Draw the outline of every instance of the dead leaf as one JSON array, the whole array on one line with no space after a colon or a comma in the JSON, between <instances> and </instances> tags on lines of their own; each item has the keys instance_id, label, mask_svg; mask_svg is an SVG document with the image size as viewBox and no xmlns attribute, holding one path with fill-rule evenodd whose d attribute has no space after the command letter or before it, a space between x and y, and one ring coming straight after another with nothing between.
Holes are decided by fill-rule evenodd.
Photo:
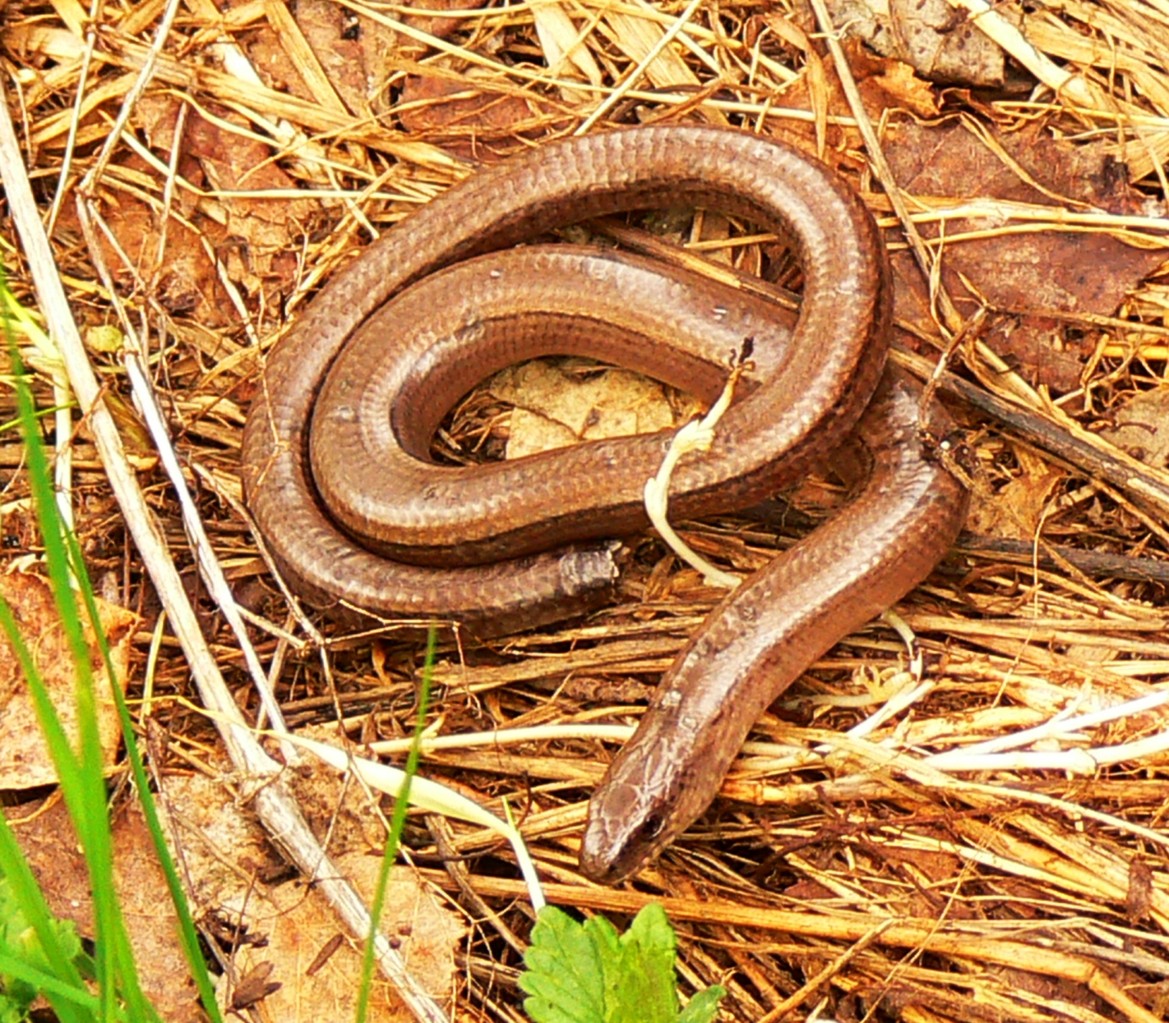
<instances>
[{"instance_id":1,"label":"dead leaf","mask_svg":"<svg viewBox=\"0 0 1169 1023\"><path fill-rule=\"evenodd\" d=\"M986 87L1002 86L1005 75L1005 60L1002 48L991 40L968 18L945 0L889 0L887 5L874 4L869 0L828 0L833 21L852 38L861 40L883 56L902 61L924 79L931 82Z\"/></svg>"},{"instance_id":2,"label":"dead leaf","mask_svg":"<svg viewBox=\"0 0 1169 1023\"><path fill-rule=\"evenodd\" d=\"M264 999L265 1010L283 1023L351 1018L357 995L356 978L360 975L362 948L349 938L337 943L339 924L332 909L297 880L261 892L253 892L249 912L260 916L267 940L263 948L242 947L236 961L245 974L262 964L272 964L266 979L270 986L281 985ZM429 890L420 885L410 867L394 867L383 918L383 930L403 958L408 971L429 994L441 1003L453 1004L457 978L455 951L467 930L458 916L442 906ZM351 854L335 860L368 904L375 889L380 860L376 855ZM369 1016L371 1023L413 1019L388 982L375 976ZM325 946L332 946L332 955L319 955Z\"/></svg>"},{"instance_id":3,"label":"dead leaf","mask_svg":"<svg viewBox=\"0 0 1169 1023\"><path fill-rule=\"evenodd\" d=\"M362 949L345 931L331 907L300 878L267 885L264 878L286 875L254 820L238 805L219 778L193 775L165 777L163 805L171 828L176 830L198 903L248 939L236 943L235 976L250 979L245 999L259 999L271 1018L283 1021L351 1018ZM328 834L333 863L352 881L368 906L380 863L377 851L385 839L385 827L358 786L341 781L329 767L307 759L295 776L296 795L308 821L319 835ZM456 986L454 951L465 931L464 922L420 886L409 868L396 868L383 922L383 931L399 951L413 976L439 1001L451 1002ZM411 1020L386 981L376 980L370 1020ZM336 731L307 729L323 740L336 739ZM238 998L238 988L225 994L230 999ZM270 963L262 978L255 971Z\"/></svg>"},{"instance_id":4,"label":"dead leaf","mask_svg":"<svg viewBox=\"0 0 1169 1023\"><path fill-rule=\"evenodd\" d=\"M414 74L405 77L398 113L404 127L420 139L441 132L447 140L444 148L457 155L483 163L493 162L496 157L490 149L476 144L484 137L514 137L523 135L526 127L535 131L539 123L528 103L520 97L480 89L461 79L443 76ZM450 139L452 133L466 138Z\"/></svg>"},{"instance_id":5,"label":"dead leaf","mask_svg":"<svg viewBox=\"0 0 1169 1023\"><path fill-rule=\"evenodd\" d=\"M1100 430L1100 434L1143 462L1154 467L1162 468L1169 464L1169 391L1162 387L1136 393L1113 414L1113 425Z\"/></svg>"},{"instance_id":6,"label":"dead leaf","mask_svg":"<svg viewBox=\"0 0 1169 1023\"><path fill-rule=\"evenodd\" d=\"M48 583L38 575L16 572L0 576L0 597L8 603L70 741L77 742L76 671L71 651ZM21 668L6 637L0 634L0 789L9 791L56 783L57 775L47 750ZM98 727L106 770L114 768L121 732L100 650L91 639L88 650L97 707ZM138 616L96 597L102 625L109 641L112 661L121 686L125 684L131 641Z\"/></svg>"},{"instance_id":7,"label":"dead leaf","mask_svg":"<svg viewBox=\"0 0 1169 1023\"><path fill-rule=\"evenodd\" d=\"M157 209L127 190L106 190L97 214L114 242L98 231L99 244L116 284L130 294L145 288L170 314L199 321L205 329L238 323L239 313L220 281L222 272L263 307L277 308L296 282L299 271L298 253L305 237L315 230L322 206L315 200L294 198L297 185L274 160L270 148L248 135L243 118L223 108L209 108L209 117L191 108L181 120L182 105L171 95L149 94L136 103L133 124L163 158L179 147L178 172L195 187L219 193L212 199L194 200L188 189L176 189L172 215L164 219ZM72 203L66 203L57 222L57 235L79 236L80 228ZM122 170L131 177L153 169L132 153L122 157ZM260 198L238 193L261 191L286 194ZM175 137L181 123L182 137Z\"/></svg>"},{"instance_id":8,"label":"dead leaf","mask_svg":"<svg viewBox=\"0 0 1169 1023\"><path fill-rule=\"evenodd\" d=\"M247 54L270 86L318 103L345 108L363 121L389 114L406 122L405 111L398 108L407 95L390 88L390 70L396 66L419 59L427 52L427 44L382 22L327 0L300 0L289 12L270 12L267 25L256 25L246 40ZM441 39L459 31L462 19L422 13L428 11L457 13L468 8L467 0L414 0L407 13L398 9L388 13L408 26Z\"/></svg>"},{"instance_id":9,"label":"dead leaf","mask_svg":"<svg viewBox=\"0 0 1169 1023\"><path fill-rule=\"evenodd\" d=\"M1130 291L1165 261L1164 250L1137 248L1106 232L1058 231L1037 227L944 244L941 259L942 282L963 315L972 315L984 302L994 311L986 339L996 351L1011 360L1028 380L1062 392L1077 387L1091 344L1065 314L1112 315ZM929 126L904 120L893 122L886 135L886 152L899 185L911 195L962 202L975 198L989 199L983 220L949 220L944 235L1004 227L994 210L993 199L1050 207L1054 223L1062 209L1087 207L1120 214L1143 208L1145 198L1131 186L1102 143L1073 144L1050 137L1037 126L1007 135L986 127L983 138L956 123ZM935 333L928 288L910 252L899 252L893 258L897 317L928 333ZM938 238L937 226L926 222L919 227L926 238Z\"/></svg>"},{"instance_id":10,"label":"dead leaf","mask_svg":"<svg viewBox=\"0 0 1169 1023\"><path fill-rule=\"evenodd\" d=\"M274 972L275 966L271 961L262 961L245 973L235 984L230 1003L232 1009L237 1011L251 1007L273 994L281 987L281 983L268 980Z\"/></svg>"},{"instance_id":11,"label":"dead leaf","mask_svg":"<svg viewBox=\"0 0 1169 1023\"><path fill-rule=\"evenodd\" d=\"M247 52L264 78L273 87L315 102L344 107L362 120L384 113L388 104L384 99L386 70L392 55L418 46L381 23L328 0L301 0L289 10L281 11L278 17L269 16L269 25L257 27L247 40ZM292 37L299 30L301 39ZM300 47L307 46L307 57ZM306 67L306 60L317 67Z\"/></svg>"},{"instance_id":12,"label":"dead leaf","mask_svg":"<svg viewBox=\"0 0 1169 1023\"><path fill-rule=\"evenodd\" d=\"M198 159L209 186L227 194L218 198L225 216L222 225L209 220L204 227L215 243L218 259L227 265L230 278L252 294L266 295L273 303L294 284L298 270L298 251L303 238L309 233L320 206L314 199L291 197L297 186L272 158L271 149L262 142L244 135L247 125L243 118L227 110L214 110L215 122L195 112L188 117L185 134L185 152ZM234 193L255 192L288 193L278 198L255 198ZM224 125L236 125L242 130L237 134Z\"/></svg>"},{"instance_id":13,"label":"dead leaf","mask_svg":"<svg viewBox=\"0 0 1169 1023\"><path fill-rule=\"evenodd\" d=\"M167 833L177 845L187 871L193 902L236 923L238 907L245 901L247 890L260 879L278 876L285 867L252 818L243 812L226 780L232 769L224 755L221 777L198 774L165 775L159 804L167 822Z\"/></svg>"},{"instance_id":14,"label":"dead leaf","mask_svg":"<svg viewBox=\"0 0 1169 1023\"><path fill-rule=\"evenodd\" d=\"M111 324L104 325L97 325L87 328L84 335L84 344L88 350L105 354L119 353L125 343L125 336L119 328Z\"/></svg>"},{"instance_id":15,"label":"dead leaf","mask_svg":"<svg viewBox=\"0 0 1169 1023\"><path fill-rule=\"evenodd\" d=\"M494 398L513 405L506 455L509 459L567 446L584 440L654 432L672 427L700 411L697 402L683 395L680 408L665 385L628 370L604 368L579 360L549 361L538 360L504 370L489 381L485 388Z\"/></svg>"},{"instance_id":16,"label":"dead leaf","mask_svg":"<svg viewBox=\"0 0 1169 1023\"><path fill-rule=\"evenodd\" d=\"M205 1019L178 939L177 924L163 874L139 808L127 805L115 814L112 822L115 884L145 994L167 1023L202 1023ZM23 808L5 808L5 813L54 914L75 923L83 937L94 938L93 910L90 878L64 803L56 798L41 810L26 813Z\"/></svg>"},{"instance_id":17,"label":"dead leaf","mask_svg":"<svg viewBox=\"0 0 1169 1023\"><path fill-rule=\"evenodd\" d=\"M468 0L412 0L404 15L405 22L421 31L445 40L461 28L461 19L457 17L443 17L442 12L454 14L465 11L474 11L479 5ZM438 12L434 14L426 14L427 11Z\"/></svg>"},{"instance_id":18,"label":"dead leaf","mask_svg":"<svg viewBox=\"0 0 1169 1023\"><path fill-rule=\"evenodd\" d=\"M870 53L855 61L859 68L869 67L868 73L857 82L866 108L881 114L890 107L906 109L918 117L935 119L940 113L937 94L927 81L918 75L911 65L900 60L886 59L874 60ZM850 66L855 62L852 54L860 51L858 47L850 50Z\"/></svg>"},{"instance_id":19,"label":"dead leaf","mask_svg":"<svg viewBox=\"0 0 1169 1023\"><path fill-rule=\"evenodd\" d=\"M1130 865L1128 881L1129 885L1126 900L1126 917L1130 925L1136 925L1147 918L1151 908L1154 879L1152 870L1147 860L1138 855L1133 858Z\"/></svg>"},{"instance_id":20,"label":"dead leaf","mask_svg":"<svg viewBox=\"0 0 1169 1023\"><path fill-rule=\"evenodd\" d=\"M976 487L972 493L966 528L975 534L1033 541L1039 532L1041 522L1052 493L1063 481L1064 475L1061 471L1053 470L1048 463L1029 454L1020 447L1015 453L1022 472L991 495Z\"/></svg>"},{"instance_id":21,"label":"dead leaf","mask_svg":"<svg viewBox=\"0 0 1169 1023\"><path fill-rule=\"evenodd\" d=\"M128 293L135 293L145 286L160 305L173 315L197 317L210 325L224 325L227 305L216 278L214 266L200 242L198 233L182 220L172 218L166 233L166 243L160 252L160 218L149 205L130 194L123 193L101 205L100 220L117 244L117 249L103 231L96 232L101 254L118 288ZM80 236L81 230L74 204L65 203L56 223L55 239L59 242ZM135 158L126 158L123 165L128 172L141 169Z\"/></svg>"}]
</instances>

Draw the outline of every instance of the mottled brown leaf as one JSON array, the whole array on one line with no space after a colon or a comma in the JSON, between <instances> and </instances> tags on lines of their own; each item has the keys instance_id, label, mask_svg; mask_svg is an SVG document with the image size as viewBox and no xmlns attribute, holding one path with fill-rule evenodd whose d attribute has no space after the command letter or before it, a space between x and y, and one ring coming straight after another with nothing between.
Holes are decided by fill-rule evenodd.
<instances>
[{"instance_id":1,"label":"mottled brown leaf","mask_svg":"<svg viewBox=\"0 0 1169 1023\"><path fill-rule=\"evenodd\" d=\"M0 598L7 602L70 740L77 741L76 667L49 585L38 575L16 572L0 576ZM0 631L0 790L12 791L55 783L57 775L48 753L23 673L6 636ZM104 764L111 769L116 761L120 737L120 729L102 657L96 642L90 642L88 653L93 680ZM124 686L131 638L137 615L98 599L98 609L109 641L118 684Z\"/></svg>"},{"instance_id":2,"label":"mottled brown leaf","mask_svg":"<svg viewBox=\"0 0 1169 1023\"><path fill-rule=\"evenodd\" d=\"M418 137L423 139L439 134L448 142L447 148L467 158L472 158L481 163L492 161L493 155L489 149L475 144L481 137L509 137L534 128L537 123L527 102L518 96L492 93L488 91L470 93L466 82L439 76L425 75L408 75L402 87L400 116L403 126Z\"/></svg>"},{"instance_id":3,"label":"mottled brown leaf","mask_svg":"<svg viewBox=\"0 0 1169 1023\"><path fill-rule=\"evenodd\" d=\"M1169 392L1164 387L1138 392L1112 413L1112 425L1102 429L1100 433L1137 458L1151 466L1163 467L1169 464Z\"/></svg>"},{"instance_id":4,"label":"mottled brown leaf","mask_svg":"<svg viewBox=\"0 0 1169 1023\"><path fill-rule=\"evenodd\" d=\"M954 122L934 126L899 120L888 130L885 148L899 185L910 195L956 204L982 198L986 212L980 219L952 219L946 223L945 234L1010 227L1012 232L946 243L942 251L942 282L963 315L972 315L983 301L998 314L991 317L985 339L1029 380L1063 392L1076 386L1091 347L1081 327L1065 314L1113 315L1130 290L1165 261L1165 250L1136 248L1105 231L1050 230L1048 225L1032 226L1000 216L994 201L1003 200L1049 207L1053 223L1062 209L1092 209L1115 213L1143 211L1145 202L1100 143L1066 143L1035 127L1008 134L986 128L986 139ZM893 259L898 316L927 332L935 332L927 285L910 253L900 251ZM939 238L938 225L926 222L919 226L925 238Z\"/></svg>"},{"instance_id":5,"label":"mottled brown leaf","mask_svg":"<svg viewBox=\"0 0 1169 1023\"><path fill-rule=\"evenodd\" d=\"M138 807L124 807L113 815L113 842L115 883L144 992L166 1023L202 1023L204 1019L178 938L176 918L151 839ZM83 937L94 938L93 909L88 873L63 801L54 798L47 806L33 810L9 807L4 811L55 915L75 922Z\"/></svg>"}]
</instances>

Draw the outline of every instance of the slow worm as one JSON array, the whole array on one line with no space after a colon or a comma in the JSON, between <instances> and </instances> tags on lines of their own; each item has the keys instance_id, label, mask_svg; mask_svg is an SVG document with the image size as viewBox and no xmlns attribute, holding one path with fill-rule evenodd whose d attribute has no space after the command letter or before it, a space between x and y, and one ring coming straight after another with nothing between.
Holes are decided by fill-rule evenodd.
<instances>
[{"instance_id":1,"label":"slow worm","mask_svg":"<svg viewBox=\"0 0 1169 1023\"><path fill-rule=\"evenodd\" d=\"M856 195L825 167L783 144L740 132L695 126L640 128L558 141L480 171L416 211L334 276L271 356L243 436L242 473L248 505L276 563L294 588L324 610L348 607L386 616L463 621L483 634L514 631L578 613L608 598L618 571L613 538L645 528L641 489L662 460L670 432L595 441L525 459L464 468L432 464L427 453L435 428L453 403L492 371L519 360L552 353L589 355L644 371L711 400L723 386L729 357L750 339L752 365L709 453L683 459L671 488L671 515L693 517L749 506L800 476L851 437L849 463L863 465L858 493L847 510L749 578L716 608L667 673L648 712L593 796L581 851L582 870L594 879L615 883L654 857L708 806L750 728L767 706L819 655L920 583L950 546L964 519L967 494L922 440L949 430L945 413L904 376L884 370L890 314L885 254L873 221ZM803 299L796 321L765 297L625 254L575 246L515 245L565 225L612 212L668 206L720 209L790 238L804 277Z\"/></svg>"}]
</instances>

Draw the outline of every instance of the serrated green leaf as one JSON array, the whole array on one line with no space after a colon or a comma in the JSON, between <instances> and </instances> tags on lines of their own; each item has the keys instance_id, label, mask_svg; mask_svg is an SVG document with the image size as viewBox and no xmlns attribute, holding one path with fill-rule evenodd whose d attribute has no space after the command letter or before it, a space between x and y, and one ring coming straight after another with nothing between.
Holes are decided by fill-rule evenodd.
<instances>
[{"instance_id":1,"label":"serrated green leaf","mask_svg":"<svg viewBox=\"0 0 1169 1023\"><path fill-rule=\"evenodd\" d=\"M605 917L595 915L582 925L556 907L547 907L539 913L518 985L529 995L523 1006L535 1023L711 1023L724 991L716 986L695 996L680 1017L675 973L676 937L661 905L651 904L643 908L622 936Z\"/></svg>"},{"instance_id":2,"label":"serrated green leaf","mask_svg":"<svg viewBox=\"0 0 1169 1023\"><path fill-rule=\"evenodd\" d=\"M0 875L0 943L13 955L39 969L51 965L49 958L28 918L12 891L8 878ZM81 941L73 922L56 918L49 918L49 926L58 943L54 950L70 961L76 960L82 953Z\"/></svg>"},{"instance_id":3,"label":"serrated green leaf","mask_svg":"<svg viewBox=\"0 0 1169 1023\"><path fill-rule=\"evenodd\" d=\"M37 934L13 892L8 878L0 874L0 952L32 970L52 972L52 964ZM37 989L25 980L13 976L5 970L0 972L0 1023L6 1023L9 1019L22 1020L37 994ZM48 917L47 924L57 943L55 950L72 962L82 955L81 942L73 922Z\"/></svg>"},{"instance_id":4,"label":"serrated green leaf","mask_svg":"<svg viewBox=\"0 0 1169 1023\"><path fill-rule=\"evenodd\" d=\"M725 989L717 984L702 991L696 993L677 1018L677 1023L712 1023L716 1016L719 1003L725 994Z\"/></svg>"},{"instance_id":5,"label":"serrated green leaf","mask_svg":"<svg viewBox=\"0 0 1169 1023\"><path fill-rule=\"evenodd\" d=\"M8 997L2 989L0 989L0 1023L22 1023L27 1017L27 1007L22 1003Z\"/></svg>"},{"instance_id":6,"label":"serrated green leaf","mask_svg":"<svg viewBox=\"0 0 1169 1023\"><path fill-rule=\"evenodd\" d=\"M622 976L622 940L613 924L606 917L598 915L587 919L581 926L582 932L592 945L599 975L599 989L601 993L600 1012L603 1023L614 1023L613 1009L617 1002Z\"/></svg>"},{"instance_id":7,"label":"serrated green leaf","mask_svg":"<svg viewBox=\"0 0 1169 1023\"><path fill-rule=\"evenodd\" d=\"M603 928L595 927L588 931L567 914L555 907L546 906L539 913L531 935L531 944L524 957L526 971L519 977L519 985L529 996L524 1003L525 1010L535 1023L605 1023L605 972L601 961L610 942Z\"/></svg>"},{"instance_id":8,"label":"serrated green leaf","mask_svg":"<svg viewBox=\"0 0 1169 1023\"><path fill-rule=\"evenodd\" d=\"M612 1004L611 1023L675 1023L678 1009L675 969L676 953L676 937L661 906L657 904L649 904L638 913L627 932L621 937L622 951L620 970Z\"/></svg>"},{"instance_id":9,"label":"serrated green leaf","mask_svg":"<svg viewBox=\"0 0 1169 1023\"><path fill-rule=\"evenodd\" d=\"M622 940L639 945L648 952L661 952L673 958L676 950L676 936L663 907L656 903L649 903L636 915Z\"/></svg>"},{"instance_id":10,"label":"serrated green leaf","mask_svg":"<svg viewBox=\"0 0 1169 1023\"><path fill-rule=\"evenodd\" d=\"M611 922L606 917L598 915L586 920L583 925L578 924L597 948L599 955L618 955L622 939Z\"/></svg>"}]
</instances>

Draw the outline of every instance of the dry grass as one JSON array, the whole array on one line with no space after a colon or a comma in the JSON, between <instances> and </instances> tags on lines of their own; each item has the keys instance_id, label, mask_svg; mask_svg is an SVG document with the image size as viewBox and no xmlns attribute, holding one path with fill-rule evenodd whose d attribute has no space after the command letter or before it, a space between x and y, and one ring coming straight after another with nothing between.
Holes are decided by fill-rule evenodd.
<instances>
[{"instance_id":1,"label":"dry grass","mask_svg":"<svg viewBox=\"0 0 1169 1023\"><path fill-rule=\"evenodd\" d=\"M977 504L1025 527L969 532L940 569L899 608L925 650L927 686L915 688L892 632L877 624L839 645L757 729L714 810L657 864L620 892L589 886L576 875L574 852L587 798L617 742L595 722L626 722L717 595L641 540L617 605L581 624L481 647L442 646L436 677L443 734L529 728L513 742L432 749L425 772L518 808L553 901L620 914L662 898L680 929L684 983L726 983L728 1019L1155 1020L1169 1014L1169 715L1166 711L1169 474L1118 449L1096 430L1133 394L1164 389L1169 292L1154 278L1112 315L1072 317L1092 349L1077 386L1054 396L1015 373L942 290L906 361L920 366L946 349L954 379L943 386L977 453ZM336 7L270 3L104 4L95 19L73 1L8 4L1 36L8 104L96 387L89 396L69 371L84 405L102 392L128 458L112 491L94 445L111 450L98 421L57 432L82 539L102 588L145 616L135 683L147 689L178 763L203 760L210 723L167 699L221 673L250 715L258 701L244 690L276 663L276 694L291 725L337 718L364 741L409 730L420 646L389 631L373 639L310 629L276 596L241 512L236 467L240 428L265 351L318 283L368 238L465 173L465 158L505 152L590 126L681 118L782 132L886 183L873 59L849 49L867 114L852 109L807 10L754 2L659 4L581 0L426 14L343 0L360 21L363 67L319 61L308 35L341 29ZM1156 246L1169 140L1168 6L1161 0L1056 3L996 6L980 22L1040 86L1012 94L950 94L947 114L1010 131L1031 123L1081 145L1101 140L1152 204L1125 215L1100 213L1059 200L1023 209L980 196L981 212L1034 233L1074 226ZM466 950L462 1001L477 1018L517 1020L516 953L500 936L529 927L496 838L457 826L443 841L472 859L466 876L423 870L438 887L471 886L487 907ZM113 324L164 409L212 551L232 586L208 596L153 444L133 406L120 348L103 347L93 329ZM759 564L778 541L758 520L736 517L693 530L696 547L739 568ZM970 216L961 196L906 195L854 174L890 227ZM14 560L31 550L19 448L11 431L0 436L5 541ZM154 557L128 542L157 521L180 575L162 584ZM16 233L7 221L0 242L18 297L35 306ZM939 103L939 88L885 85L889 106ZM32 360L45 381L61 366L48 347ZM233 599L251 608L247 630L224 617ZM435 846L420 819L410 841L423 856ZM184 647L155 623L162 601ZM928 266L939 247L919 238L915 249Z\"/></svg>"}]
</instances>

